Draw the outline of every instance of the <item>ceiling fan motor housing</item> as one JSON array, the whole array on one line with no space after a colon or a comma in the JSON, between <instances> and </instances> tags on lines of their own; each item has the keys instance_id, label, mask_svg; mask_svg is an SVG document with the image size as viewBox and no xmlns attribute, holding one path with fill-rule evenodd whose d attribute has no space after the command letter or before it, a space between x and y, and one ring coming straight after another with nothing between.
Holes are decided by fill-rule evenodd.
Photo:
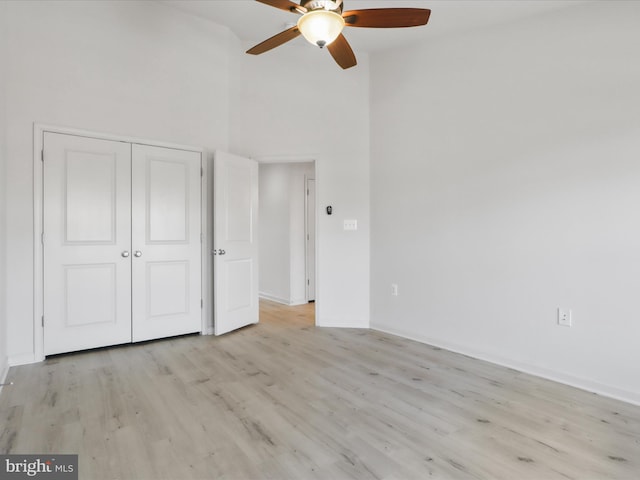
<instances>
[{"instance_id":1,"label":"ceiling fan motor housing","mask_svg":"<svg viewBox=\"0 0 640 480\"><path fill-rule=\"evenodd\" d=\"M342 13L343 9L343 1L327 0L302 0L300 5L309 11L318 10L322 9L323 10L333 11L337 13Z\"/></svg>"}]
</instances>

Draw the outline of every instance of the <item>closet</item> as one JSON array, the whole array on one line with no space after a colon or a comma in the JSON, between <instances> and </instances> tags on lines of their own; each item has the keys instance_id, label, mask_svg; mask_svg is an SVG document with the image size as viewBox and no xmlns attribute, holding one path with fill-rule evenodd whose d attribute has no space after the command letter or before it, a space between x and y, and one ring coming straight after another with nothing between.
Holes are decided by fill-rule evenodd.
<instances>
[{"instance_id":1,"label":"closet","mask_svg":"<svg viewBox=\"0 0 640 480\"><path fill-rule=\"evenodd\" d=\"M45 132L43 142L43 295L44 355L53 354L172 336L201 331L201 152L49 132Z\"/></svg>"}]
</instances>

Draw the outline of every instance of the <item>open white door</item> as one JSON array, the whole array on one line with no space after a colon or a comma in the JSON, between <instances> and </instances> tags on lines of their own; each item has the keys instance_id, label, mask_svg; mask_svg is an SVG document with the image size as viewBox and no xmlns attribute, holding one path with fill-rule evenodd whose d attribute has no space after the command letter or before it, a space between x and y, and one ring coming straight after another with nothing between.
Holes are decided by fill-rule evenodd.
<instances>
[{"instance_id":1,"label":"open white door","mask_svg":"<svg viewBox=\"0 0 640 480\"><path fill-rule=\"evenodd\" d=\"M258 245L257 241L258 199L258 165L256 161L222 152L216 152L214 159L214 231L213 235L214 273L214 334L220 335L250 324L258 323L259 317L258 290Z\"/></svg>"}]
</instances>

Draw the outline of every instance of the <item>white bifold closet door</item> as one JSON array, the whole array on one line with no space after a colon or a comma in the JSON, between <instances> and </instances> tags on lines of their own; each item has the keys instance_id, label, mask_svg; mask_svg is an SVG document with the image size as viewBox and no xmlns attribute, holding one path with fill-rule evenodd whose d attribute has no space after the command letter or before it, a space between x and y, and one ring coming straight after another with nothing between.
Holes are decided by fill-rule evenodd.
<instances>
[{"instance_id":1,"label":"white bifold closet door","mask_svg":"<svg viewBox=\"0 0 640 480\"><path fill-rule=\"evenodd\" d=\"M44 351L47 355L201 331L200 176L200 153L46 132L44 138L43 246L44 268Z\"/></svg>"},{"instance_id":2,"label":"white bifold closet door","mask_svg":"<svg viewBox=\"0 0 640 480\"><path fill-rule=\"evenodd\" d=\"M200 189L201 169L200 154L195 152L140 145L133 145L132 156L132 288L134 293L132 299L132 338L134 342L201 331L201 240Z\"/></svg>"}]
</instances>

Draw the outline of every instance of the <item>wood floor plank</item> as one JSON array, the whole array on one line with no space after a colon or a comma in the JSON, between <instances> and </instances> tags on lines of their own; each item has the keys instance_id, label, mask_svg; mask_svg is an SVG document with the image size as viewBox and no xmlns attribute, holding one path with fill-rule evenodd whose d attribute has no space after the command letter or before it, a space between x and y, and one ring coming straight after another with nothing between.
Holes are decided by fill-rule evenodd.
<instances>
[{"instance_id":1,"label":"wood floor plank","mask_svg":"<svg viewBox=\"0 0 640 480\"><path fill-rule=\"evenodd\" d=\"M640 408L437 348L374 331L314 327L314 304L292 307L262 301L260 323L220 337L196 335L53 357L43 363L11 368L8 379L16 384L3 390L0 399L0 453L78 453L81 479L382 479L633 479L640 478Z\"/></svg>"}]
</instances>

